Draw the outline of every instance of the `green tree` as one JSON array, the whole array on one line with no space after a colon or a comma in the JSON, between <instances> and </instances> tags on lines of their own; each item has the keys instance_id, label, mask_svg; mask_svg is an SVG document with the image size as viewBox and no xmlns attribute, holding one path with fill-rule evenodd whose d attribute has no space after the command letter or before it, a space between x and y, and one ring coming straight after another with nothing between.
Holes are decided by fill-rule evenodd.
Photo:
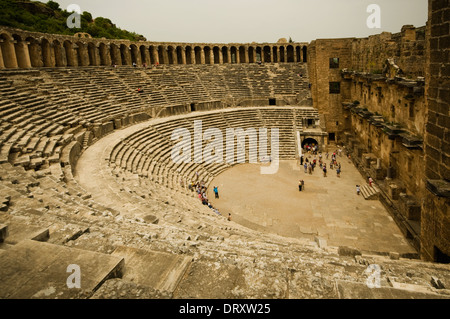
<instances>
[{"instance_id":1,"label":"green tree","mask_svg":"<svg viewBox=\"0 0 450 319\"><path fill-rule=\"evenodd\" d=\"M50 0L50 1L47 2L47 6L56 11L62 10L61 9L58 3Z\"/></svg>"}]
</instances>

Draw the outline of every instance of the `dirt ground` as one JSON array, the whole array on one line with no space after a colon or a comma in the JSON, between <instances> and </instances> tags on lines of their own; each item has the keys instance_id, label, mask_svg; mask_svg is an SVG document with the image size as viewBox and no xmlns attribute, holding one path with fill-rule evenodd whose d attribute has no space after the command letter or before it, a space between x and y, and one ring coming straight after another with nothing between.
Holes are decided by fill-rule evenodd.
<instances>
[{"instance_id":1,"label":"dirt ground","mask_svg":"<svg viewBox=\"0 0 450 319\"><path fill-rule=\"evenodd\" d=\"M232 221L259 231L273 233L287 237L314 239L315 235L325 239L330 246L351 246L364 251L384 253L392 252L407 253L417 253L406 240L390 215L378 200L365 200L362 195L356 195L356 185L366 185L365 180L350 161L344 157L337 157L342 166L341 178L337 177L336 171L328 169L327 177L323 177L323 173L318 166L312 175L306 174L297 161L281 161L278 173L274 175L260 175L260 164L242 164L224 172L213 180L208 190L208 195L214 207L218 208L222 215L232 214ZM301 193L298 188L299 179L305 180L305 188ZM220 199L214 199L213 186L218 186Z\"/></svg>"}]
</instances>

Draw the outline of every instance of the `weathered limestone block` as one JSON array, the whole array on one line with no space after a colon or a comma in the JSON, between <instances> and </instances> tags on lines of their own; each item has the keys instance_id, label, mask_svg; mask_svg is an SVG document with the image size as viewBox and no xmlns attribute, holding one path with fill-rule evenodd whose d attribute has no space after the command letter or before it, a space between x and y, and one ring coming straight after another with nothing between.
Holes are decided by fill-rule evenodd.
<instances>
[{"instance_id":1,"label":"weathered limestone block","mask_svg":"<svg viewBox=\"0 0 450 319\"><path fill-rule=\"evenodd\" d=\"M61 159L60 158L62 167L67 166L71 166L75 164L77 159L80 154L82 149L82 145L77 141L73 141L64 148L62 152Z\"/></svg>"},{"instance_id":2,"label":"weathered limestone block","mask_svg":"<svg viewBox=\"0 0 450 319\"><path fill-rule=\"evenodd\" d=\"M338 252L339 256L349 256L353 257L358 255L362 255L362 254L358 249L350 247L342 246L341 245L338 249Z\"/></svg>"},{"instance_id":3,"label":"weathered limestone block","mask_svg":"<svg viewBox=\"0 0 450 319\"><path fill-rule=\"evenodd\" d=\"M400 190L398 186L394 184L390 184L389 187L389 195L392 200L398 200L399 198Z\"/></svg>"}]
</instances>

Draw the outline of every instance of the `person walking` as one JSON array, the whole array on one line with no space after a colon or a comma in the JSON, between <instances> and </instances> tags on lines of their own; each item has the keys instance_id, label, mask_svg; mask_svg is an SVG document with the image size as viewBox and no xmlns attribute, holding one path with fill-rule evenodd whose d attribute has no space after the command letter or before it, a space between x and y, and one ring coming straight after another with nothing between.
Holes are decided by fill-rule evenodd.
<instances>
[{"instance_id":1,"label":"person walking","mask_svg":"<svg viewBox=\"0 0 450 319\"><path fill-rule=\"evenodd\" d=\"M302 182L300 179L299 182L298 186L300 193L302 190Z\"/></svg>"},{"instance_id":2,"label":"person walking","mask_svg":"<svg viewBox=\"0 0 450 319\"><path fill-rule=\"evenodd\" d=\"M215 185L213 189L215 196L215 198L218 199L219 198L218 187L216 186Z\"/></svg>"},{"instance_id":3,"label":"person walking","mask_svg":"<svg viewBox=\"0 0 450 319\"><path fill-rule=\"evenodd\" d=\"M356 185L356 189L357 195L360 195L360 186L358 185Z\"/></svg>"},{"instance_id":4,"label":"person walking","mask_svg":"<svg viewBox=\"0 0 450 319\"><path fill-rule=\"evenodd\" d=\"M325 177L327 177L327 170L326 165L323 169L324 178Z\"/></svg>"}]
</instances>

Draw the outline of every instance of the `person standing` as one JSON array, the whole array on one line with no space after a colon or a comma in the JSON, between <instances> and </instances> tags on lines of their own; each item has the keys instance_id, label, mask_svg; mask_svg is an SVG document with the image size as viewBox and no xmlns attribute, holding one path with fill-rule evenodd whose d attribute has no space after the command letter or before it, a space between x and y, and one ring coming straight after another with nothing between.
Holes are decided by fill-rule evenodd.
<instances>
[{"instance_id":1,"label":"person standing","mask_svg":"<svg viewBox=\"0 0 450 319\"><path fill-rule=\"evenodd\" d=\"M299 182L298 186L300 193L302 190L302 182L300 179Z\"/></svg>"},{"instance_id":2,"label":"person standing","mask_svg":"<svg viewBox=\"0 0 450 319\"><path fill-rule=\"evenodd\" d=\"M301 180L302 189L304 192L305 188L305 184L304 180Z\"/></svg>"},{"instance_id":3,"label":"person standing","mask_svg":"<svg viewBox=\"0 0 450 319\"><path fill-rule=\"evenodd\" d=\"M360 186L358 185L356 185L356 189L357 195L360 195Z\"/></svg>"},{"instance_id":4,"label":"person standing","mask_svg":"<svg viewBox=\"0 0 450 319\"><path fill-rule=\"evenodd\" d=\"M218 199L219 198L218 187L216 186L214 186L213 190L215 194L215 198Z\"/></svg>"},{"instance_id":5,"label":"person standing","mask_svg":"<svg viewBox=\"0 0 450 319\"><path fill-rule=\"evenodd\" d=\"M324 177L327 177L327 170L326 166L324 166L323 171Z\"/></svg>"},{"instance_id":6,"label":"person standing","mask_svg":"<svg viewBox=\"0 0 450 319\"><path fill-rule=\"evenodd\" d=\"M370 176L369 179L369 186L372 187L373 180Z\"/></svg>"}]
</instances>

